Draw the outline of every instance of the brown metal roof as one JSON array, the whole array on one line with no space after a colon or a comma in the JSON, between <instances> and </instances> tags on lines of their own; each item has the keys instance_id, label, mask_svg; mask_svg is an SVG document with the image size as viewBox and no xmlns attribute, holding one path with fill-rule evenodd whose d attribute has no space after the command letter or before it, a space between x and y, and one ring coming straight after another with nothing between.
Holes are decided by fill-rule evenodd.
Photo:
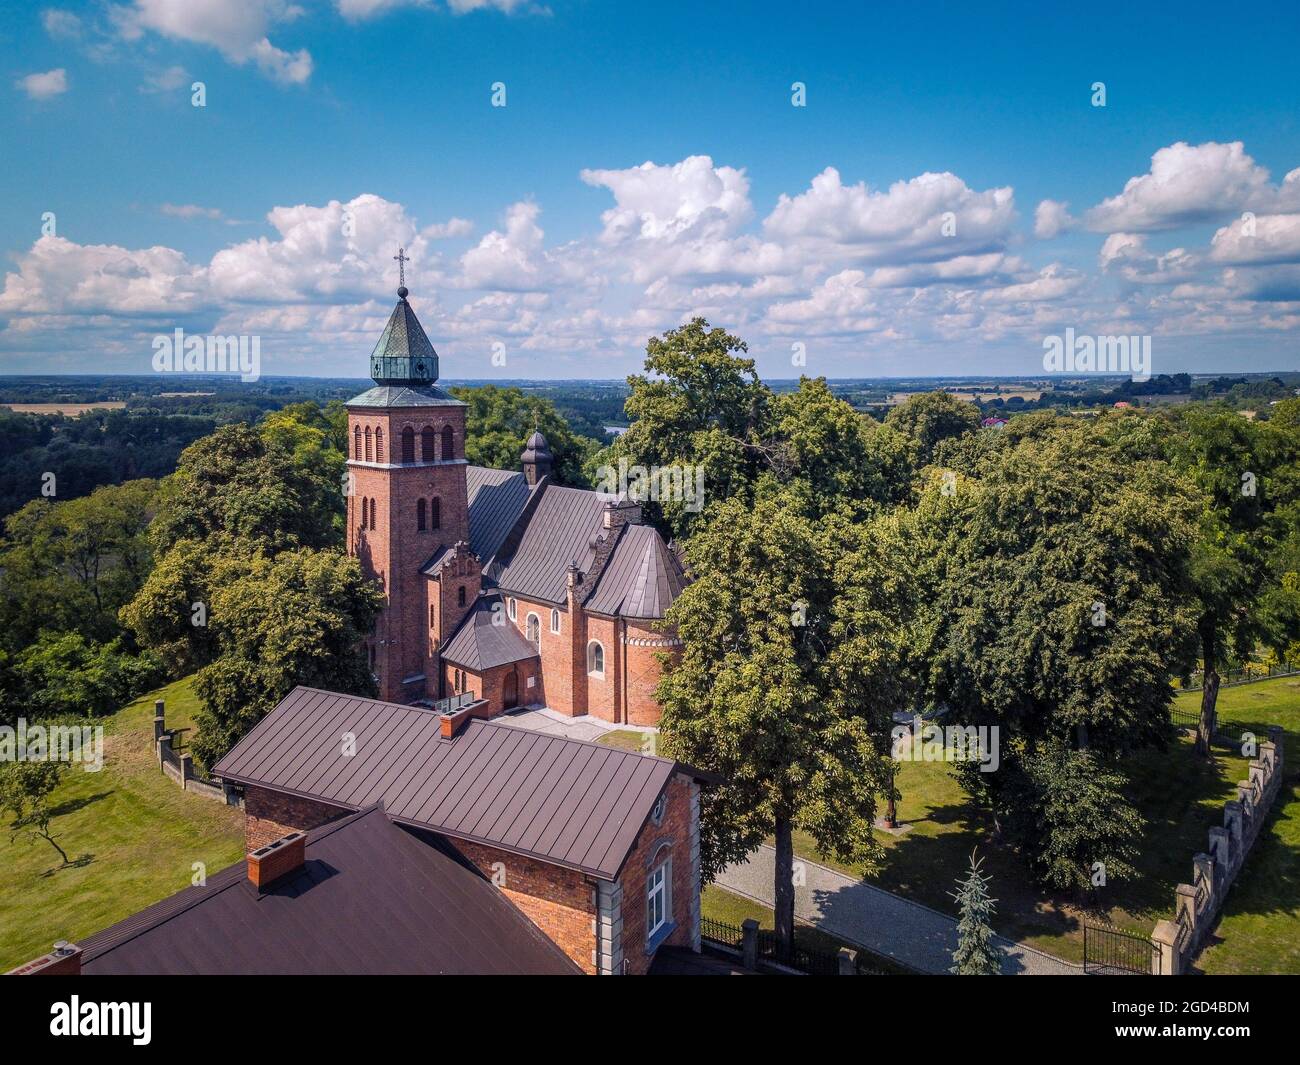
<instances>
[{"instance_id":1,"label":"brown metal roof","mask_svg":"<svg viewBox=\"0 0 1300 1065\"><path fill-rule=\"evenodd\" d=\"M605 498L596 492L545 484L540 500L528 519L517 546L507 545L488 570L489 576L504 590L531 599L560 604L567 599L567 570L571 561L576 561L580 570L587 571L594 559L597 539L604 534L603 517Z\"/></svg>"},{"instance_id":2,"label":"brown metal roof","mask_svg":"<svg viewBox=\"0 0 1300 1065\"><path fill-rule=\"evenodd\" d=\"M678 561L653 527L642 525L625 526L623 534L601 576L594 592L585 604L588 610L602 614L651 619L662 618L687 583Z\"/></svg>"},{"instance_id":3,"label":"brown metal roof","mask_svg":"<svg viewBox=\"0 0 1300 1065\"><path fill-rule=\"evenodd\" d=\"M473 466L468 466L466 470L471 549L479 556L485 566L489 564L517 521L529 499L531 490L523 473Z\"/></svg>"},{"instance_id":4,"label":"brown metal roof","mask_svg":"<svg viewBox=\"0 0 1300 1065\"><path fill-rule=\"evenodd\" d=\"M83 941L83 972L90 974L261 974L575 974L578 968L488 881L434 843L398 827L377 806L310 832L303 869L260 893L248 880L244 861L209 877L206 886L189 888Z\"/></svg>"},{"instance_id":5,"label":"brown metal roof","mask_svg":"<svg viewBox=\"0 0 1300 1065\"><path fill-rule=\"evenodd\" d=\"M479 599L441 652L441 658L445 661L480 673L495 666L539 657L539 649L527 640L506 617L504 605L498 596L492 595Z\"/></svg>"},{"instance_id":6,"label":"brown metal roof","mask_svg":"<svg viewBox=\"0 0 1300 1065\"><path fill-rule=\"evenodd\" d=\"M215 775L231 781L309 797L347 809L359 809L381 801L392 819L458 839L474 841L610 880L614 879L661 791L679 766L670 760L481 720L470 721L450 742L440 738L440 716L428 710L302 687L296 688L212 769ZM356 754L343 755L342 735L354 735Z\"/></svg>"}]
</instances>

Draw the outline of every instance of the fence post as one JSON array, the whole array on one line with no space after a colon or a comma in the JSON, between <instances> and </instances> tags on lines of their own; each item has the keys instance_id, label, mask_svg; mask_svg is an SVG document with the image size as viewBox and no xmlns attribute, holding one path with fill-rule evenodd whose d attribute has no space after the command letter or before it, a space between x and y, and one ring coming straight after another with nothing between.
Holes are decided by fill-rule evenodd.
<instances>
[{"instance_id":1,"label":"fence post","mask_svg":"<svg viewBox=\"0 0 1300 1065\"><path fill-rule=\"evenodd\" d=\"M856 952L846 947L841 947L838 952L838 975L857 975L857 956Z\"/></svg>"},{"instance_id":2,"label":"fence post","mask_svg":"<svg viewBox=\"0 0 1300 1065\"><path fill-rule=\"evenodd\" d=\"M1224 826L1230 834L1234 852L1240 852L1245 841L1247 823L1244 818L1245 809L1242 803L1233 801L1223 803L1224 819ZM1254 812L1252 808L1251 813L1253 819Z\"/></svg>"},{"instance_id":3,"label":"fence post","mask_svg":"<svg viewBox=\"0 0 1300 1065\"><path fill-rule=\"evenodd\" d=\"M1186 911L1187 917L1184 923L1190 932L1195 932L1197 922L1196 889L1193 885L1179 884L1176 888L1175 911L1175 919L1181 912Z\"/></svg>"},{"instance_id":4,"label":"fence post","mask_svg":"<svg viewBox=\"0 0 1300 1065\"><path fill-rule=\"evenodd\" d=\"M170 737L166 735L162 735L156 742L156 751L160 772L164 766L166 750L170 750Z\"/></svg>"},{"instance_id":5,"label":"fence post","mask_svg":"<svg viewBox=\"0 0 1300 1065\"><path fill-rule=\"evenodd\" d=\"M155 744L161 738L165 731L165 717L164 700L160 699L155 701L155 712L153 721L154 737Z\"/></svg>"},{"instance_id":6,"label":"fence post","mask_svg":"<svg viewBox=\"0 0 1300 1065\"><path fill-rule=\"evenodd\" d=\"M1210 827L1208 834L1209 838L1210 852L1214 859L1216 864L1222 871L1221 875L1227 880L1231 879L1233 873L1231 839L1228 829L1221 827Z\"/></svg>"},{"instance_id":7,"label":"fence post","mask_svg":"<svg viewBox=\"0 0 1300 1065\"><path fill-rule=\"evenodd\" d=\"M192 761L192 756L188 753L183 753L178 756L180 765L181 779L181 785L184 790L189 779L193 778Z\"/></svg>"},{"instance_id":8,"label":"fence post","mask_svg":"<svg viewBox=\"0 0 1300 1065\"><path fill-rule=\"evenodd\" d=\"M1193 856L1193 864L1198 880L1203 878L1207 886L1207 896L1214 893L1217 886L1214 879L1214 873L1215 869L1214 862L1210 855L1203 853L1199 853Z\"/></svg>"},{"instance_id":9,"label":"fence post","mask_svg":"<svg viewBox=\"0 0 1300 1065\"><path fill-rule=\"evenodd\" d=\"M742 966L748 970L757 970L758 958L758 935L759 925L755 919L749 918L742 921Z\"/></svg>"},{"instance_id":10,"label":"fence post","mask_svg":"<svg viewBox=\"0 0 1300 1065\"><path fill-rule=\"evenodd\" d=\"M1179 975L1181 967L1181 961L1177 949L1178 927L1175 921L1161 920L1156 925L1150 940L1158 949L1158 958L1154 959L1156 971L1154 975Z\"/></svg>"}]
</instances>

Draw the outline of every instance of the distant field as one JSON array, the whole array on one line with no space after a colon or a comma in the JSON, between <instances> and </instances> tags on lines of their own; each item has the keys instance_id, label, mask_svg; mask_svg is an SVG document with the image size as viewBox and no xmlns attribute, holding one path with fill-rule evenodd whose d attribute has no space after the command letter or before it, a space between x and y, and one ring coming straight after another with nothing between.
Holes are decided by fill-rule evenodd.
<instances>
[{"instance_id":1,"label":"distant field","mask_svg":"<svg viewBox=\"0 0 1300 1065\"><path fill-rule=\"evenodd\" d=\"M946 388L954 397L972 402L987 403L999 398L1006 400L1017 395L1026 402L1036 402L1042 395L1042 389L1010 386L997 390L974 390L962 388ZM896 392L889 395L887 402L891 406L903 403L912 396L922 394L918 392Z\"/></svg>"},{"instance_id":2,"label":"distant field","mask_svg":"<svg viewBox=\"0 0 1300 1065\"><path fill-rule=\"evenodd\" d=\"M125 401L104 401L91 403L12 403L0 405L18 413L78 415L93 410L110 410L125 409L126 405Z\"/></svg>"}]
</instances>

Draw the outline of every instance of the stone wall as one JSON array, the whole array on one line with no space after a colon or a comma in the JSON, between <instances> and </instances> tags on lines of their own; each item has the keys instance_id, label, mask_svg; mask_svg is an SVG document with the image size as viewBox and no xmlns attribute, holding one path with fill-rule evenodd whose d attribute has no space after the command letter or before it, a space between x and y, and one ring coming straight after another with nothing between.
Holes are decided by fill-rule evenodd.
<instances>
[{"instance_id":1,"label":"stone wall","mask_svg":"<svg viewBox=\"0 0 1300 1065\"><path fill-rule=\"evenodd\" d=\"M1269 727L1269 739L1258 746L1258 756L1250 761L1248 778L1237 785L1237 799L1223 804L1223 824L1209 829L1207 851L1193 855L1191 883L1176 887L1174 919L1158 922L1151 941L1159 948L1159 975L1176 975L1184 972L1200 950L1222 907L1229 891L1259 834L1273 802L1281 788L1283 773L1282 728Z\"/></svg>"}]
</instances>

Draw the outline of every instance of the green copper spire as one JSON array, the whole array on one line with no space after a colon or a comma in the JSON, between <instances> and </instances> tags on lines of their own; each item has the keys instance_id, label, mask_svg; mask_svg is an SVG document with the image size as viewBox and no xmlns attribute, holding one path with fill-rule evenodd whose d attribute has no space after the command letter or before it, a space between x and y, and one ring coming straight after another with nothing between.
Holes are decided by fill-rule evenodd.
<instances>
[{"instance_id":1,"label":"green copper spire","mask_svg":"<svg viewBox=\"0 0 1300 1065\"><path fill-rule=\"evenodd\" d=\"M370 376L379 385L401 385L416 387L432 385L438 378L438 356L407 300L408 291L404 283L404 263L409 260L402 247L394 258L399 262L399 276L398 301L370 357Z\"/></svg>"}]
</instances>

